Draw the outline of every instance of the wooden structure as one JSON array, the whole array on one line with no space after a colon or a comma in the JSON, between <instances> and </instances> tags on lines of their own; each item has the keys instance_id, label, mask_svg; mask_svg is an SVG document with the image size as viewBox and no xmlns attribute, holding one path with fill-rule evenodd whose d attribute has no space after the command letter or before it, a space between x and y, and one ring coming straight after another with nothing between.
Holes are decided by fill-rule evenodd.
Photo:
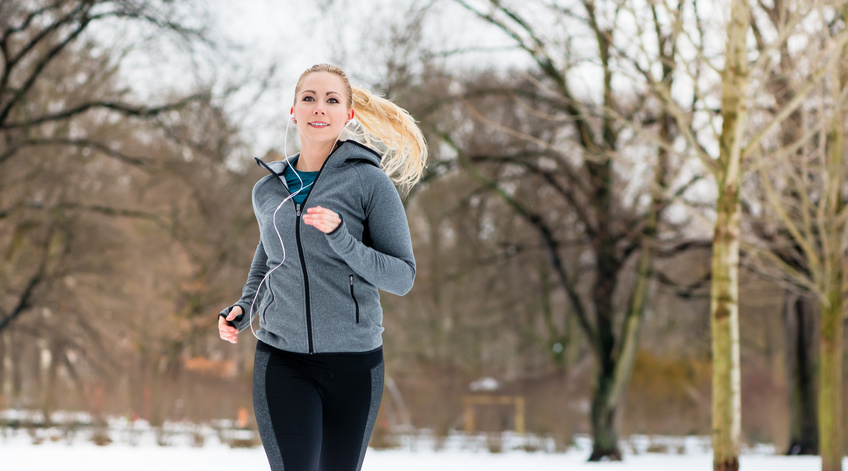
<instances>
[{"instance_id":1,"label":"wooden structure","mask_svg":"<svg viewBox=\"0 0 848 471\"><path fill-rule=\"evenodd\" d=\"M516 432L520 434L525 433L525 400L523 396L517 395L493 395L477 394L463 396L464 414L464 430L467 432L475 432L475 406L510 405L514 406L514 420Z\"/></svg>"}]
</instances>

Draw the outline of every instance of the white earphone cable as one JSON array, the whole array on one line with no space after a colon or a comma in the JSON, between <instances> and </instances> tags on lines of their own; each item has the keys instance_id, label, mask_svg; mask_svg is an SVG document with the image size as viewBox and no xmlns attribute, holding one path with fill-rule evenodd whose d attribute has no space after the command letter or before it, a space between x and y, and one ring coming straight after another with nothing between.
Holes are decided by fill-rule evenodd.
<instances>
[{"instance_id":1,"label":"white earphone cable","mask_svg":"<svg viewBox=\"0 0 848 471\"><path fill-rule=\"evenodd\" d=\"M276 208L272 216L272 222L282 250L282 255L280 263L267 272L257 287L256 291L250 306L249 316L249 324L254 337L259 338L253 325L253 321L257 314L254 310L254 307L262 286L274 271L283 265L286 259L286 251L282 236L276 223L276 215L280 208L288 201L292 199L303 190L314 184L314 181L305 187L303 185L303 180L300 175L290 162L287 153L287 140L291 119L288 119L284 139L284 161L291 169L297 177L300 183L300 188L286 197L282 201ZM334 149L340 138L348 126L353 120L349 120L344 126L334 142L332 149ZM270 289L269 283L267 288Z\"/></svg>"}]
</instances>

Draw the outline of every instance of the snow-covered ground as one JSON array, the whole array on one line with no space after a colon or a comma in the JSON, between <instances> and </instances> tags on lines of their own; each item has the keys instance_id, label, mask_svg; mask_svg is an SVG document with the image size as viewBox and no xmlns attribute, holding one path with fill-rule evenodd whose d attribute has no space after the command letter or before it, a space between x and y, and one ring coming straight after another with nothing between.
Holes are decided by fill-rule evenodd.
<instances>
[{"instance_id":1,"label":"snow-covered ground","mask_svg":"<svg viewBox=\"0 0 848 471\"><path fill-rule=\"evenodd\" d=\"M48 438L35 445L32 434L6 429L0 436L0 468L4 471L40 471L44 470L83 471L117 470L126 471L174 471L197 470L207 471L269 470L262 447L232 448L216 440L208 440L200 447L177 441L165 446L157 445L155 436L146 436L132 444L116 440L110 445L98 446L90 440ZM508 450L500 453L491 453L483 446L460 446L456 440L446 444L438 451L424 441L414 446L408 441L400 449L384 450L368 450L363 469L369 471L527 471L667 471L712 470L710 450L699 447L697 440L679 449L673 454L650 453L630 451L622 462L587 463L588 442L584 439L565 453ZM766 448L747 452L741 458L741 469L745 471L812 471L821 469L818 457L788 457L765 454Z\"/></svg>"},{"instance_id":2,"label":"snow-covered ground","mask_svg":"<svg viewBox=\"0 0 848 471\"><path fill-rule=\"evenodd\" d=\"M131 471L181 471L190 470L219 471L268 470L268 464L261 449L243 449L235 450L223 447L186 448L138 447L119 445L100 447L93 445L76 445L72 446L53 444L21 446L0 445L0 462L4 471L39 471L43 470L86 471L112 470ZM576 453L554 454L514 452L500 454L448 451L441 452L425 451L416 452L393 450L382 451L368 450L363 469L369 471L454 471L564 471L604 471L608 470L647 471L665 471L712 470L711 457L706 455L688 456L649 454L626 457L623 463L586 463L584 454ZM741 469L745 471L811 471L820 469L820 459L809 457L742 456Z\"/></svg>"},{"instance_id":3,"label":"snow-covered ground","mask_svg":"<svg viewBox=\"0 0 848 471\"><path fill-rule=\"evenodd\" d=\"M151 427L145 420L130 420L124 417L113 418L97 433L88 414L58 413L50 416L57 427L45 428L34 425L44 422L38 413L6 410L0 412L0 471L98 471L102 470L139 471L226 471L269 470L268 463L254 431L237 428L232 421L223 420L208 424L172 422L158 428ZM587 436L576 436L572 446L565 452L558 451L552 438L507 433L491 435L454 433L440 440L426 431L419 430L395 437L393 449L368 451L363 468L367 471L564 471L708 471L712 469L712 457L708 437L661 437L635 436L621 442L626 457L623 462L587 463L592 444ZM773 447L761 445L744 450L739 462L743 471L818 471L821 466L819 457L789 457L777 455ZM97 437L106 437L108 444L96 445Z\"/></svg>"},{"instance_id":4,"label":"snow-covered ground","mask_svg":"<svg viewBox=\"0 0 848 471\"><path fill-rule=\"evenodd\" d=\"M200 448L177 446L173 447L112 445L101 447L89 443L69 445L57 443L32 444L20 441L0 443L0 466L5 471L46 471L50 470L81 471L119 470L124 471L183 471L187 470L220 471L268 470L268 465L261 448L233 449L223 446L207 446ZM363 469L369 471L526 471L589 471L667 471L712 470L711 456L703 454L689 455L645 454L627 456L623 462L589 463L585 461L587 454L582 452L552 453L509 452L497 454L482 451L380 450L368 450ZM744 455L741 459L741 469L745 471L811 471L820 469L820 460L815 457L790 457L755 455Z\"/></svg>"}]
</instances>

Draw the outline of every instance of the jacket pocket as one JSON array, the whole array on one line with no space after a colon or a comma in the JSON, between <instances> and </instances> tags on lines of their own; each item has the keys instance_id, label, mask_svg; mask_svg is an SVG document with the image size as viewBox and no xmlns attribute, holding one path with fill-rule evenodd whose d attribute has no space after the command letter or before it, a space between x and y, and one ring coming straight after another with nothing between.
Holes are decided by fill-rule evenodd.
<instances>
[{"instance_id":1,"label":"jacket pocket","mask_svg":"<svg viewBox=\"0 0 848 471\"><path fill-rule=\"evenodd\" d=\"M266 285L266 293L262 297L262 301L260 321L267 325L267 312L270 307L274 301L274 296L269 285Z\"/></svg>"},{"instance_id":2,"label":"jacket pocket","mask_svg":"<svg viewBox=\"0 0 848 471\"><path fill-rule=\"evenodd\" d=\"M355 306L355 319L357 324L361 323L360 322L360 312L358 302L355 295L354 284L354 276L349 274L350 294Z\"/></svg>"}]
</instances>

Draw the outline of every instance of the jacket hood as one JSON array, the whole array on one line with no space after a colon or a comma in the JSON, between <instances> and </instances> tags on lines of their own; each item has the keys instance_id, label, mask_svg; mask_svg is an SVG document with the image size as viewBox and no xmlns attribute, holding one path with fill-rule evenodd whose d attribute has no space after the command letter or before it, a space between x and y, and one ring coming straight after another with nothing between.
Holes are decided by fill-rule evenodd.
<instances>
[{"instance_id":1,"label":"jacket hood","mask_svg":"<svg viewBox=\"0 0 848 471\"><path fill-rule=\"evenodd\" d=\"M332 152L325 162L323 166L340 167L351 164L356 161L360 161L371 164L379 168L381 164L381 156L374 150L358 142L351 140L346 140L341 142L337 148ZM257 163L277 176L282 176L285 167L299 157L299 152L283 160L266 163L257 157L255 157Z\"/></svg>"}]
</instances>

